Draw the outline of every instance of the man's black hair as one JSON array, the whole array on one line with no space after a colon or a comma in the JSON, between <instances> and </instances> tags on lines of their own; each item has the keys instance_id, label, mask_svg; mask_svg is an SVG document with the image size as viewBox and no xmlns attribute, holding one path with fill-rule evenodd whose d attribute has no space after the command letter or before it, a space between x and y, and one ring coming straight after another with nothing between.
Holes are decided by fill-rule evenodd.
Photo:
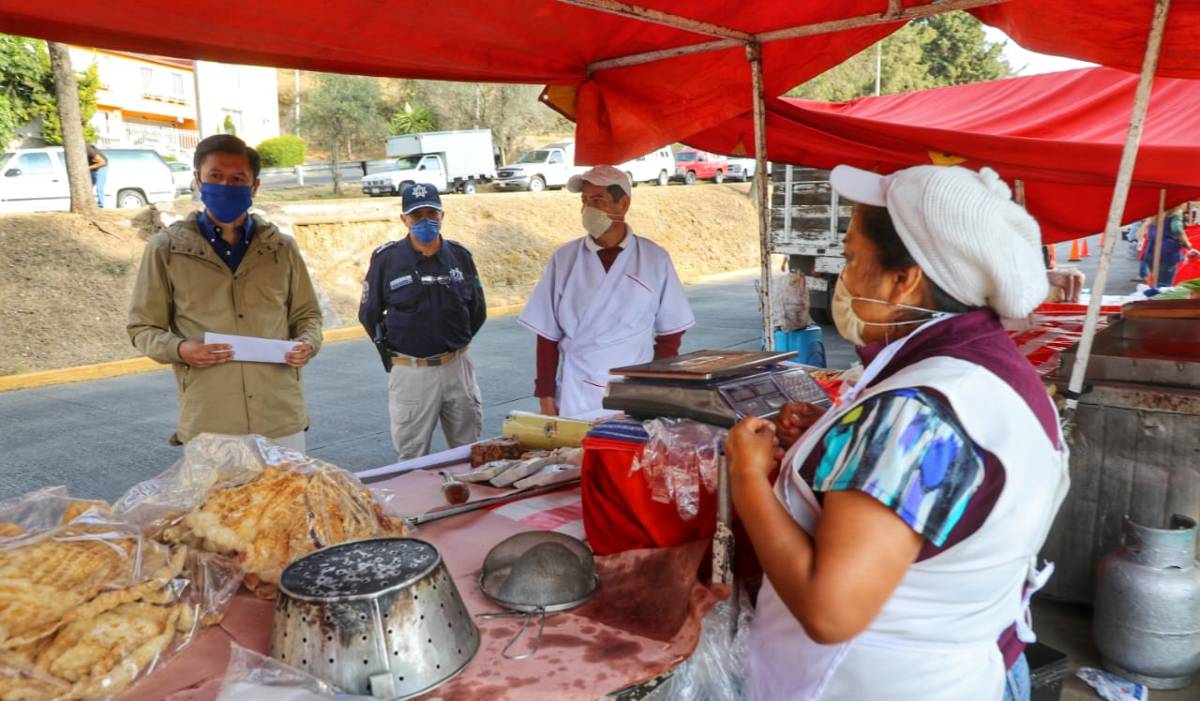
<instances>
[{"instance_id":1,"label":"man's black hair","mask_svg":"<svg viewBox=\"0 0 1200 701\"><path fill-rule=\"evenodd\" d=\"M202 163L210 153L222 153L234 155L242 155L247 158L253 172L253 177L258 179L261 168L260 157L254 148L250 147L239 138L231 134L218 134L206 138L200 141L196 148L193 161L195 170L199 173Z\"/></svg>"}]
</instances>

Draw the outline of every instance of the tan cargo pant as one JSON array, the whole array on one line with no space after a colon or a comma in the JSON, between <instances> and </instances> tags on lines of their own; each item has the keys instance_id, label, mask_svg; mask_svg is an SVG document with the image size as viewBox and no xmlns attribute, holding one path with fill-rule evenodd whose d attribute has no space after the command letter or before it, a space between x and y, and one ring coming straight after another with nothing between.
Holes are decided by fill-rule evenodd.
<instances>
[{"instance_id":1,"label":"tan cargo pant","mask_svg":"<svg viewBox=\"0 0 1200 701\"><path fill-rule=\"evenodd\" d=\"M389 374L389 408L392 441L401 461L429 454L433 431L439 420L449 448L472 443L479 438L482 428L482 404L473 364L468 352L464 352L447 364L433 367L393 366Z\"/></svg>"}]
</instances>

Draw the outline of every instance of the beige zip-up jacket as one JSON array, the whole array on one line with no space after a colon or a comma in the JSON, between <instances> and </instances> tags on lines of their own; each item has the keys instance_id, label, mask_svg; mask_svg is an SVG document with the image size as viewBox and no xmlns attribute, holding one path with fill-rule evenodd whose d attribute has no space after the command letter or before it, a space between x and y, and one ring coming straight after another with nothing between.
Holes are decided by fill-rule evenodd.
<instances>
[{"instance_id":1,"label":"beige zip-up jacket","mask_svg":"<svg viewBox=\"0 0 1200 701\"><path fill-rule=\"evenodd\" d=\"M149 358L174 367L179 401L179 416L173 441L184 443L200 433L259 434L273 438L293 434L308 428L300 371L280 364L231 362L206 368L192 368L183 363L177 348L185 340L203 341L205 332L209 332L309 342L316 353L322 342L322 313L308 272L294 238L281 234L274 225L254 214L254 237L235 274L222 262L198 228L195 212L148 240L134 290L127 330L134 346Z\"/></svg>"}]
</instances>

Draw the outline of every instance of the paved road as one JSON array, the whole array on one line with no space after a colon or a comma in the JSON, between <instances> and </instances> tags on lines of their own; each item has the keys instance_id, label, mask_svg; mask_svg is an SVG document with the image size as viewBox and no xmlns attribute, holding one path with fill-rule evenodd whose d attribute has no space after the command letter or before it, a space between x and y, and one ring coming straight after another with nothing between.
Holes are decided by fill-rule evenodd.
<instances>
[{"instance_id":1,"label":"paved road","mask_svg":"<svg viewBox=\"0 0 1200 701\"><path fill-rule=\"evenodd\" d=\"M73 494L112 499L136 482L157 474L177 460L180 451L165 442L173 430L177 407L171 373L162 372L0 394L0 500L48 485L66 484ZM327 345L305 373L305 386L312 422L307 441L312 454L348 469L361 470L395 462L388 432L385 375L372 345L363 339ZM537 410L532 397L534 338L510 316L489 320L471 347L485 403L485 435L495 435L509 410ZM699 324L685 336L684 351L705 348L756 348L759 324L751 274L726 277L717 282L687 288ZM831 361L849 361L847 349L831 348ZM436 446L445 446L439 433Z\"/></svg>"},{"instance_id":2,"label":"paved road","mask_svg":"<svg viewBox=\"0 0 1200 701\"><path fill-rule=\"evenodd\" d=\"M0 500L48 485L65 484L75 494L111 499L136 482L161 472L178 458L179 450L165 443L173 428L176 412L175 390L170 373L164 372L0 394ZM385 376L371 344L361 340L327 345L305 374L305 386L312 419L308 440L311 453L348 469L363 470L395 461L387 430ZM512 410L537 410L531 394L533 379L533 339L511 316L489 320L472 347L485 403L485 435L496 435L505 415ZM742 274L687 289L699 324L685 336L684 351L706 348L757 348L759 325L752 275ZM1110 291L1131 292L1137 263L1119 249ZM851 348L830 328L824 330L829 366L846 368L853 359ZM1093 255L1081 265L1091 280L1098 256L1097 238L1091 242ZM1060 247L1060 260L1066 260L1067 247ZM438 434L436 446L444 445Z\"/></svg>"}]
</instances>

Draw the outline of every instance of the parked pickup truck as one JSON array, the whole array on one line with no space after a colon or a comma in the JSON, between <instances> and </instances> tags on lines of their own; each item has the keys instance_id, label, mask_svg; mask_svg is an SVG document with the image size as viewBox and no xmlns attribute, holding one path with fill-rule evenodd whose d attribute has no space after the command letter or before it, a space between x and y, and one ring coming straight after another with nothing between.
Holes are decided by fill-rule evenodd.
<instances>
[{"instance_id":1,"label":"parked pickup truck","mask_svg":"<svg viewBox=\"0 0 1200 701\"><path fill-rule=\"evenodd\" d=\"M548 188L557 188L565 186L571 175L584 172L585 168L574 166L574 142L569 140L550 144L525 153L514 164L502 166L498 171L494 187L498 190L527 190L533 192L540 192Z\"/></svg>"},{"instance_id":2,"label":"parked pickup truck","mask_svg":"<svg viewBox=\"0 0 1200 701\"><path fill-rule=\"evenodd\" d=\"M671 174L674 169L674 160L669 147L663 147L653 152L615 166L626 173L630 177L631 185L635 186L640 182L653 182L661 186L667 185Z\"/></svg>"},{"instance_id":3,"label":"parked pickup truck","mask_svg":"<svg viewBox=\"0 0 1200 701\"><path fill-rule=\"evenodd\" d=\"M709 179L718 184L722 182L730 169L724 156L709 153L692 149L684 149L675 153L674 162L675 168L672 180L682 181L690 185L699 180Z\"/></svg>"},{"instance_id":4,"label":"parked pickup truck","mask_svg":"<svg viewBox=\"0 0 1200 701\"><path fill-rule=\"evenodd\" d=\"M366 176L361 181L362 191L369 196L400 195L407 185L417 182L432 183L442 193L451 191L474 194L478 184L492 180L496 175L493 154L492 136L490 130L472 130L421 133L387 137L387 156L397 158L390 170Z\"/></svg>"}]
</instances>

